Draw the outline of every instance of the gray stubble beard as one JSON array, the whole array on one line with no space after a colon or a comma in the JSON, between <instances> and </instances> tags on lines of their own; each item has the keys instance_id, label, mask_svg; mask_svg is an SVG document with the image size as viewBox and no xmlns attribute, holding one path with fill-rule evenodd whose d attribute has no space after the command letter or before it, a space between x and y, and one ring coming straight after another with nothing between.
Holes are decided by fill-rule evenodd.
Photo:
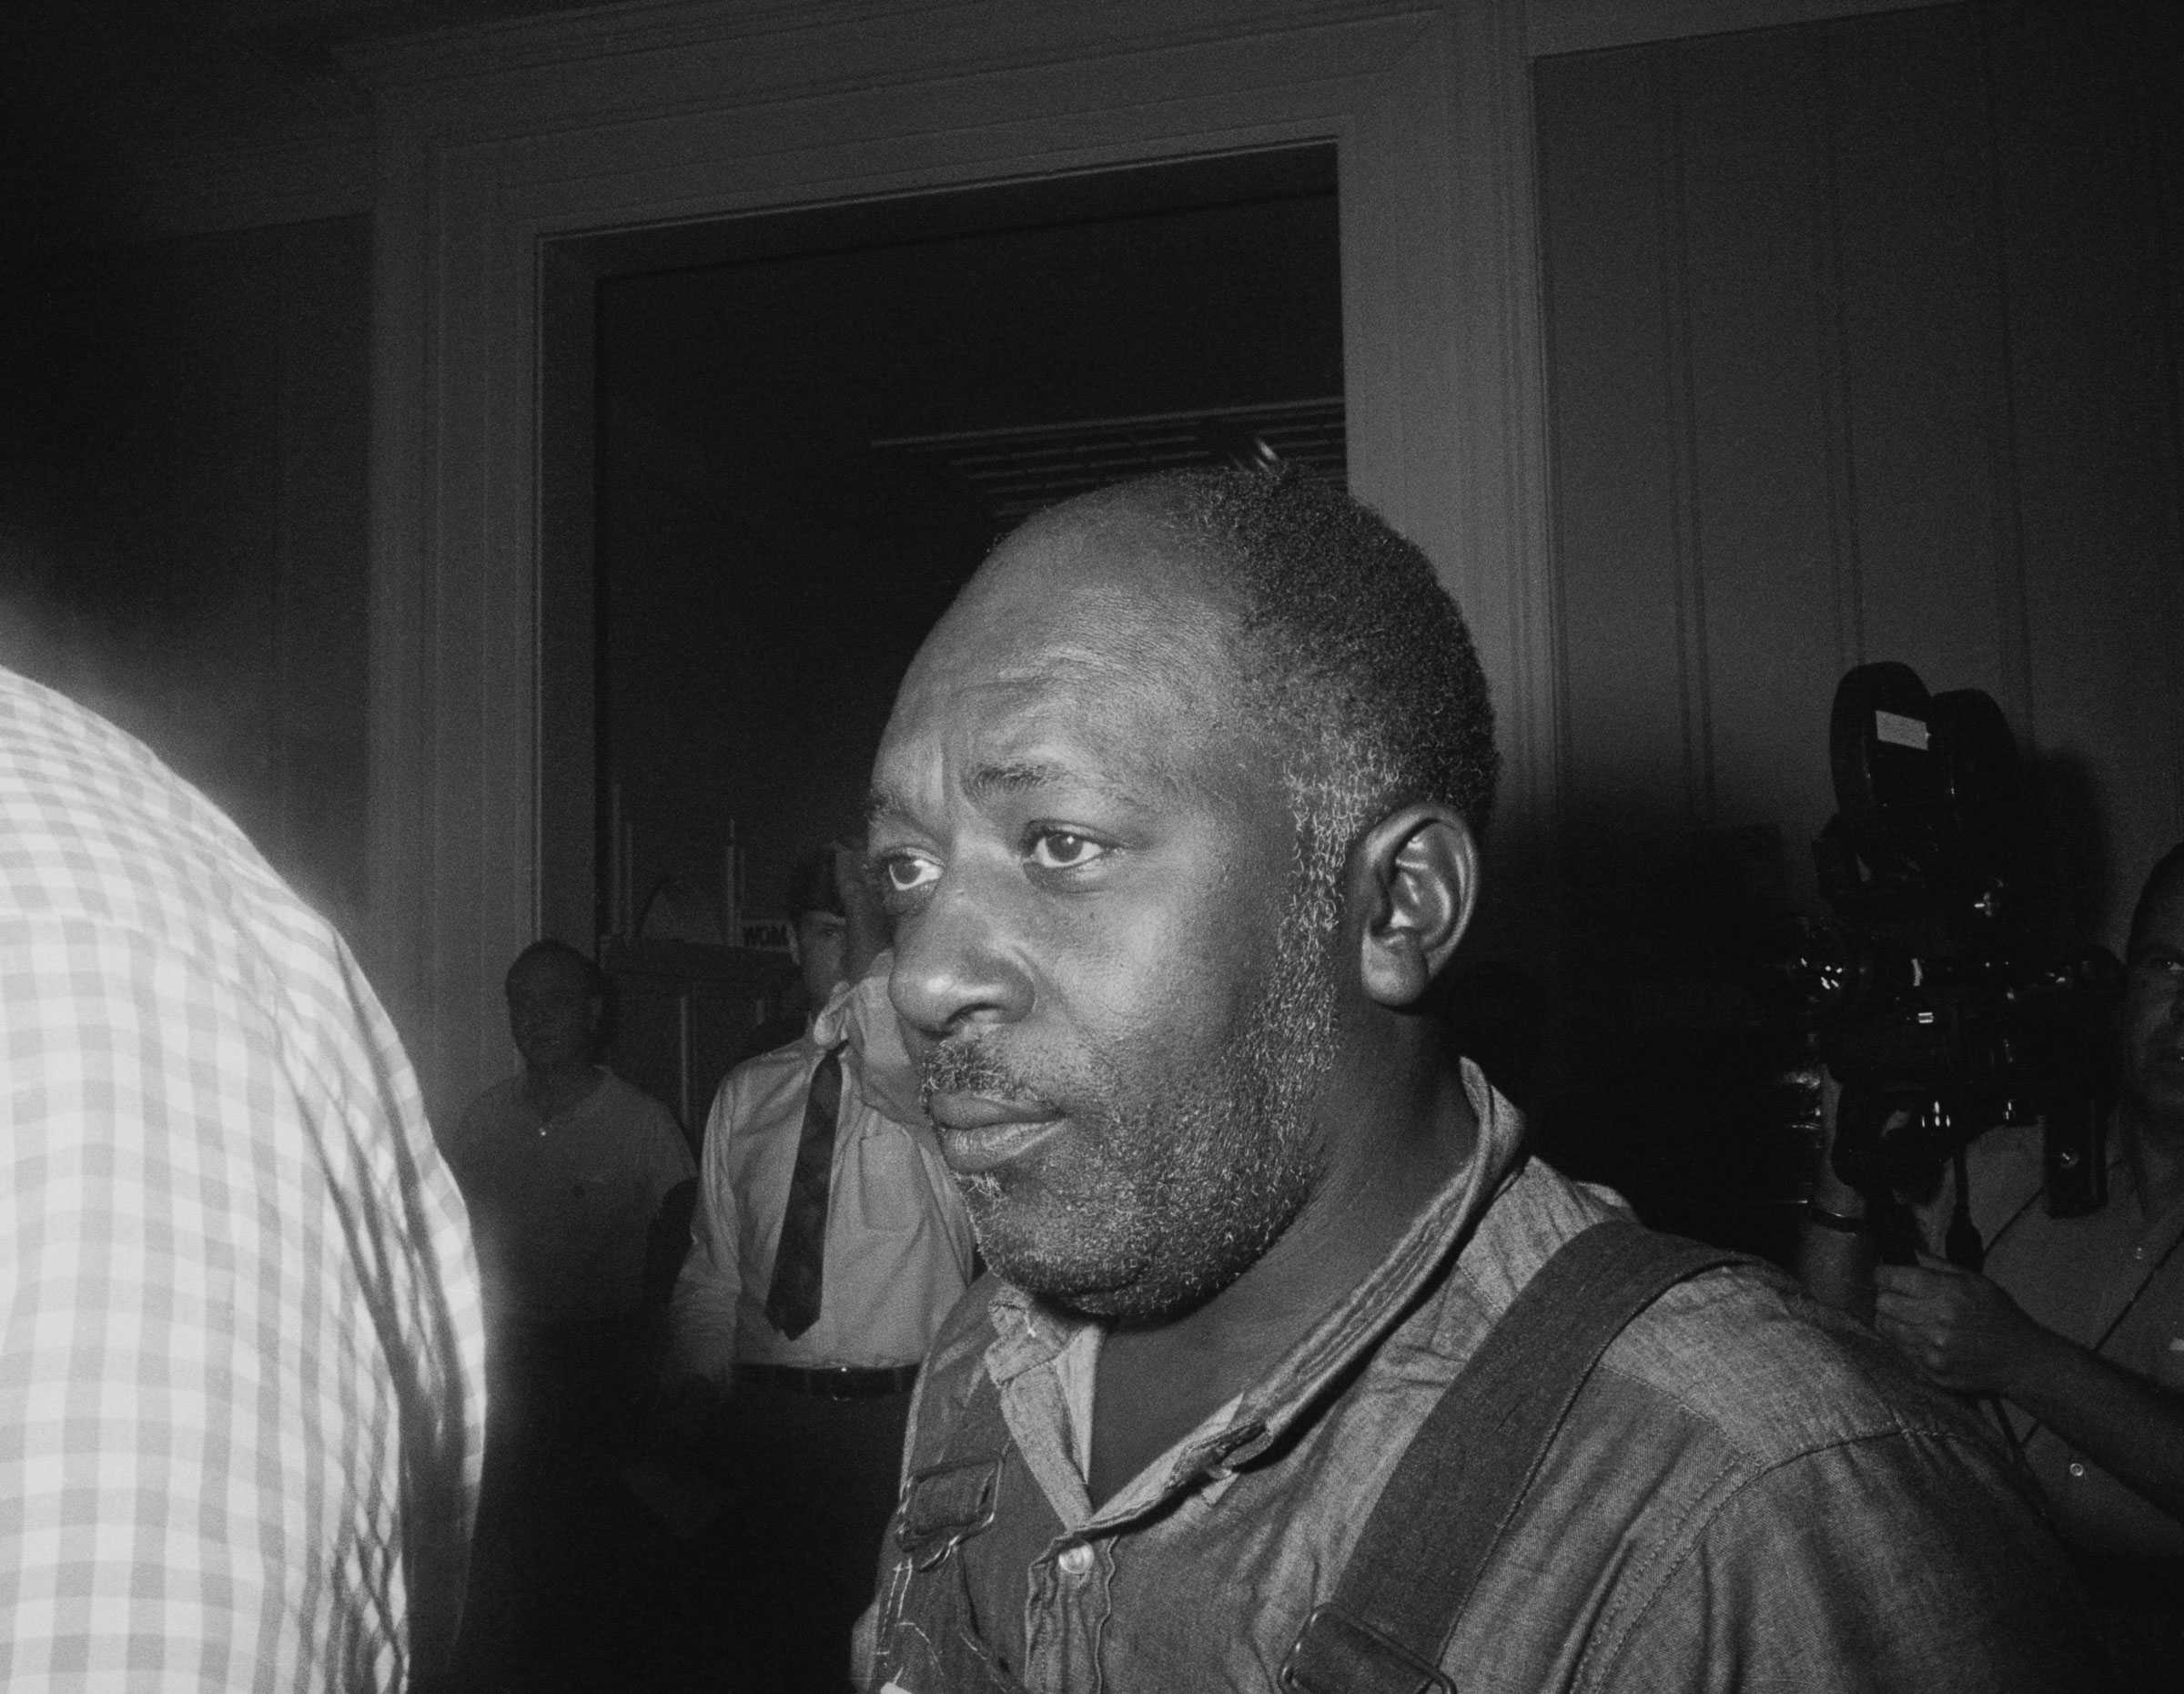
<instances>
[{"instance_id":1,"label":"gray stubble beard","mask_svg":"<svg viewBox=\"0 0 2184 1694\"><path fill-rule=\"evenodd\" d=\"M1289 1226L1318 1188L1324 1157L1312 1116L1333 1050L1336 999L1333 948L1339 930L1339 859L1310 849L1307 834L1278 928L1274 960L1233 1037L1197 1079L1157 1079L1148 1099L1115 1104L1127 1091L1115 1053L1095 1054L1071 1099L1099 1102L1096 1113L1077 1107L1069 1131L1091 1153L1087 1179L1042 1196L1048 1217L1026 1229L1009 1216L1010 1175L991 1172L957 1178L986 1255L1006 1279L1065 1309L1117 1324L1153 1324L1177 1317L1220 1292L1258 1261ZM928 1061L928 1082L943 1072L954 1086L1014 1087L1006 1068L975 1051Z\"/></svg>"}]
</instances>

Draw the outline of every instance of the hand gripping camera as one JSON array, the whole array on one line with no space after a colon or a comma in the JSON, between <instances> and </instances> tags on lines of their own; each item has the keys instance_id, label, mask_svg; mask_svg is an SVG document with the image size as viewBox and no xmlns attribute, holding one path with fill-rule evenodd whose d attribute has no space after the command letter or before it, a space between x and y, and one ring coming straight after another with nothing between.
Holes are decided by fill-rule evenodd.
<instances>
[{"instance_id":1,"label":"hand gripping camera","mask_svg":"<svg viewBox=\"0 0 2184 1694\"><path fill-rule=\"evenodd\" d=\"M1879 1206L1894 1194L1929 1191L1942 1165L1973 1138L1999 1123L2039 1119L2046 1124L2048 1205L2059 1216L2091 1212L2105 1201L2105 1167L2099 1146L2108 1021L2121 969L2103 949L2065 950L2035 933L2027 798L2015 742L1996 702L1976 689L1930 695L1909 666L1882 662L1852 669L1837 687L1830 725L1830 760L1838 810L1814 844L1820 890L1835 916L1833 927L1808 928L1790 974L1817 1035L1818 1050L1841 1086L1834 1157L1837 1173Z\"/></svg>"}]
</instances>

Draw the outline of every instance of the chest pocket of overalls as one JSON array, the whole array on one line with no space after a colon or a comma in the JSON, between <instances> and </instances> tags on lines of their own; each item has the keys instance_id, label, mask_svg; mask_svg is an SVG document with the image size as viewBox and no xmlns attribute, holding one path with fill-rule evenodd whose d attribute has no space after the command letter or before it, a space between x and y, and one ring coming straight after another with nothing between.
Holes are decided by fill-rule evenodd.
<instances>
[{"instance_id":1,"label":"chest pocket of overalls","mask_svg":"<svg viewBox=\"0 0 2184 1694\"><path fill-rule=\"evenodd\" d=\"M892 1529L895 1555L880 1606L875 1694L1026 1694L1022 1685L1002 1667L980 1637L961 1547L993 1524L997 1506L1001 1465L999 1458L953 1462L945 1461L911 1477Z\"/></svg>"}]
</instances>

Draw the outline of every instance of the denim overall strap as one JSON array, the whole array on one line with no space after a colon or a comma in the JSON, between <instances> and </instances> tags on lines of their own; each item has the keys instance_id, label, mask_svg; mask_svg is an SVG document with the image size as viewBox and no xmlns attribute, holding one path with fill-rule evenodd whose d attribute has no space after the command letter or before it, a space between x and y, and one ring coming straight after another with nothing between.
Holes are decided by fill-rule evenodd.
<instances>
[{"instance_id":1,"label":"denim overall strap","mask_svg":"<svg viewBox=\"0 0 2184 1694\"><path fill-rule=\"evenodd\" d=\"M1026 1694L1022 1685L1000 1666L979 1635L961 1546L992 1526L999 1503L1003 1462L1012 1440L1002 1414L998 1391L981 1364L961 1413L934 1455L911 1475L891 1530L892 1549L877 1616L875 1694ZM1028 1507L1051 1518L1053 1535L1062 1528L1042 1494L1029 1490Z\"/></svg>"},{"instance_id":2,"label":"denim overall strap","mask_svg":"<svg viewBox=\"0 0 2184 1694\"><path fill-rule=\"evenodd\" d=\"M1471 1594L1597 1362L1619 1333L1668 1288L1706 1269L1754 1261L1617 1219L1595 1224L1566 1243L1530 1281L1427 1416L1385 1486L1330 1600L1314 1608L1285 1661L1280 1686L1298 1694L1452 1694L1454 1686L1437 1668Z\"/></svg>"}]
</instances>

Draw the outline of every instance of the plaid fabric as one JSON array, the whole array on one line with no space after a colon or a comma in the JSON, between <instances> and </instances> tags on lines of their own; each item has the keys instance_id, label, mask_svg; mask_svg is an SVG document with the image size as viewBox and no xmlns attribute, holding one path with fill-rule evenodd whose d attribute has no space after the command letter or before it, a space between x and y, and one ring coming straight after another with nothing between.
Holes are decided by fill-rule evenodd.
<instances>
[{"instance_id":1,"label":"plaid fabric","mask_svg":"<svg viewBox=\"0 0 2184 1694\"><path fill-rule=\"evenodd\" d=\"M128 736L49 691L0 670L0 1685L11 1689L391 1689L452 1642L482 1445L483 1354L476 1276L461 1202L435 1150L412 1074L384 1014L340 938L291 894L228 820Z\"/></svg>"}]
</instances>

